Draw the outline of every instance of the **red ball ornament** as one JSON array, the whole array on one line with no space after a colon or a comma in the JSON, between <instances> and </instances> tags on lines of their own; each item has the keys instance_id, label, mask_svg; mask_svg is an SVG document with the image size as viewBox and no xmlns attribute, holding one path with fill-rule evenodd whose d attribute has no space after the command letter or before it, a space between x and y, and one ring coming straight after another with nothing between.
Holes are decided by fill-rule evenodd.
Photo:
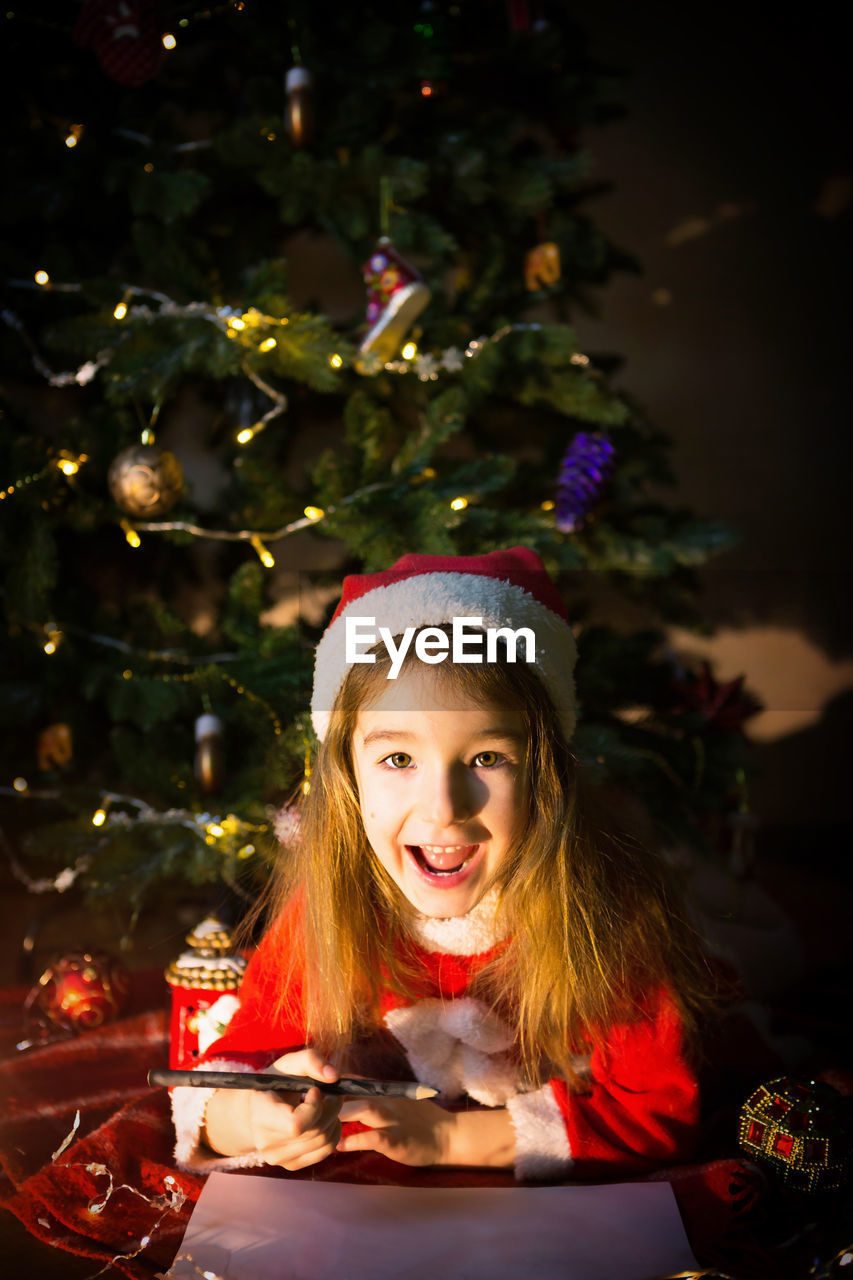
<instances>
[{"instance_id":1,"label":"red ball ornament","mask_svg":"<svg viewBox=\"0 0 853 1280\"><path fill-rule=\"evenodd\" d=\"M129 988L127 971L115 958L103 951L78 951L66 954L54 960L44 972L26 1001L25 1010L32 1015L40 1016L65 1031L77 1034L116 1019L126 1004Z\"/></svg>"}]
</instances>

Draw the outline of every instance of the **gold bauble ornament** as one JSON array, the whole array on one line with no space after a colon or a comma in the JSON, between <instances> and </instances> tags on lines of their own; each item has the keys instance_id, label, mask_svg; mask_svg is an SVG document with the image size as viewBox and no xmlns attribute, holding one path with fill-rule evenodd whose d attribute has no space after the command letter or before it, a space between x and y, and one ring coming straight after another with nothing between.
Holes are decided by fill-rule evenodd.
<instances>
[{"instance_id":1,"label":"gold bauble ornament","mask_svg":"<svg viewBox=\"0 0 853 1280\"><path fill-rule=\"evenodd\" d=\"M180 496L184 485L182 469L175 455L154 445L137 444L127 447L118 454L110 466L107 479L111 494L119 507L128 515L145 518L163 514L171 508Z\"/></svg>"}]
</instances>

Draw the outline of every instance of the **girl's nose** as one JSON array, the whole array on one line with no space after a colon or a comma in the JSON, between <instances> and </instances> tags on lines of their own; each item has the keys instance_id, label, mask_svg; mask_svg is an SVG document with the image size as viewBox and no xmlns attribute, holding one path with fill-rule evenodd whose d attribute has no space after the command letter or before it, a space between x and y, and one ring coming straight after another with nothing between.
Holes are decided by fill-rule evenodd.
<instances>
[{"instance_id":1,"label":"girl's nose","mask_svg":"<svg viewBox=\"0 0 853 1280\"><path fill-rule=\"evenodd\" d=\"M475 781L465 766L426 770L423 779L419 800L420 818L440 828L448 827L466 821L475 813L478 808L475 793Z\"/></svg>"}]
</instances>

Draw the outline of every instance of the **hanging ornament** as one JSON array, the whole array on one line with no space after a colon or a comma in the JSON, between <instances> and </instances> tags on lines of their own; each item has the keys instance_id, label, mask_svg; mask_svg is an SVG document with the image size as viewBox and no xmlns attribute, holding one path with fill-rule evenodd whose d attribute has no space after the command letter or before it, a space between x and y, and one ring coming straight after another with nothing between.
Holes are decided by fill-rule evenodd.
<instances>
[{"instance_id":1,"label":"hanging ornament","mask_svg":"<svg viewBox=\"0 0 853 1280\"><path fill-rule=\"evenodd\" d=\"M130 516L147 518L167 512L179 498L183 488L183 474L177 458L171 453L151 444L128 446L118 454L110 466L107 479L111 494L119 507Z\"/></svg>"},{"instance_id":2,"label":"hanging ornament","mask_svg":"<svg viewBox=\"0 0 853 1280\"><path fill-rule=\"evenodd\" d=\"M77 1034L116 1019L126 1003L129 987L128 973L119 962L106 952L81 950L68 953L54 960L45 971L27 998L24 1008L29 1017L44 1024L45 1020L67 1032Z\"/></svg>"},{"instance_id":3,"label":"hanging ornament","mask_svg":"<svg viewBox=\"0 0 853 1280\"><path fill-rule=\"evenodd\" d=\"M172 990L172 1010L170 1028L170 1068L185 1069L193 1066L198 1058L223 1032L240 1003L236 994L246 968L246 958L235 950L232 935L216 917L212 916L202 921L185 939L190 947L166 968L165 977Z\"/></svg>"},{"instance_id":4,"label":"hanging ornament","mask_svg":"<svg viewBox=\"0 0 853 1280\"><path fill-rule=\"evenodd\" d=\"M195 723L195 740L197 745L194 766L195 776L200 789L204 794L213 794L219 791L224 780L222 721L215 715L207 713L198 717Z\"/></svg>"},{"instance_id":5,"label":"hanging ornament","mask_svg":"<svg viewBox=\"0 0 853 1280\"><path fill-rule=\"evenodd\" d=\"M561 277L561 262L559 246L553 242L542 242L526 253L524 266L525 278L525 286L528 291L534 292L558 282Z\"/></svg>"},{"instance_id":6,"label":"hanging ornament","mask_svg":"<svg viewBox=\"0 0 853 1280\"><path fill-rule=\"evenodd\" d=\"M507 0L507 13L511 30L517 32L529 30L531 25L529 9L527 0Z\"/></svg>"},{"instance_id":7,"label":"hanging ornament","mask_svg":"<svg viewBox=\"0 0 853 1280\"><path fill-rule=\"evenodd\" d=\"M615 451L611 442L600 433L578 432L565 452L561 463L557 486L556 511L556 528L562 532L574 532L581 526L591 509L600 499L614 469Z\"/></svg>"},{"instance_id":8,"label":"hanging ornament","mask_svg":"<svg viewBox=\"0 0 853 1280\"><path fill-rule=\"evenodd\" d=\"M298 807L294 805L285 805L277 812L274 819L274 829L277 840L285 850L294 850L298 845L301 832L301 817Z\"/></svg>"},{"instance_id":9,"label":"hanging ornament","mask_svg":"<svg viewBox=\"0 0 853 1280\"><path fill-rule=\"evenodd\" d=\"M381 236L373 253L361 269L368 292L366 317L368 328L359 348L363 363L378 362L383 364L396 356L406 334L414 321L430 300L430 292L419 273L397 253L387 236Z\"/></svg>"},{"instance_id":10,"label":"hanging ornament","mask_svg":"<svg viewBox=\"0 0 853 1280\"><path fill-rule=\"evenodd\" d=\"M303 65L295 65L287 71L285 83L286 100L284 123L294 148L301 149L310 144L313 138L313 123L312 78L310 73Z\"/></svg>"},{"instance_id":11,"label":"hanging ornament","mask_svg":"<svg viewBox=\"0 0 853 1280\"><path fill-rule=\"evenodd\" d=\"M73 742L71 727L65 723L58 723L47 726L39 733L37 741L37 759L39 771L44 772L62 768L70 763L73 757Z\"/></svg>"},{"instance_id":12,"label":"hanging ornament","mask_svg":"<svg viewBox=\"0 0 853 1280\"><path fill-rule=\"evenodd\" d=\"M74 27L73 38L78 47L92 49L105 73L116 82L126 87L136 87L151 79L161 66L165 53L155 0L85 0Z\"/></svg>"},{"instance_id":13,"label":"hanging ornament","mask_svg":"<svg viewBox=\"0 0 853 1280\"><path fill-rule=\"evenodd\" d=\"M716 681L708 660L703 660L698 672L688 672L672 683L672 692L676 697L669 713L677 717L688 716L699 719L703 728L712 728L726 732L742 732L745 721L762 710L761 704L743 689L744 675L724 683Z\"/></svg>"},{"instance_id":14,"label":"hanging ornament","mask_svg":"<svg viewBox=\"0 0 853 1280\"><path fill-rule=\"evenodd\" d=\"M788 1189L813 1191L838 1188L843 1184L851 1162L851 1142L842 1109L845 1102L835 1088L821 1081L798 1081L783 1075L759 1087L744 1104L739 1117L739 1141L742 1148L751 1157L773 1170Z\"/></svg>"}]
</instances>

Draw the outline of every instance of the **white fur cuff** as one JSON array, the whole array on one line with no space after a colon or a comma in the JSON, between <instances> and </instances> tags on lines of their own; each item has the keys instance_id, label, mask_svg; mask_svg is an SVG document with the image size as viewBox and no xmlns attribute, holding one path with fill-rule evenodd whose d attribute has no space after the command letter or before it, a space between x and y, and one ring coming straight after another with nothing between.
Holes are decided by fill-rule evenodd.
<instances>
[{"instance_id":1,"label":"white fur cuff","mask_svg":"<svg viewBox=\"0 0 853 1280\"><path fill-rule=\"evenodd\" d=\"M213 1088L177 1087L171 1091L172 1116L176 1134L174 1153L175 1163L182 1171L204 1175L216 1171L256 1167L265 1163L259 1152L250 1152L240 1156L226 1157L214 1153L202 1143L201 1138L207 1104L215 1091ZM204 1064L204 1070L249 1072L254 1069L241 1061L215 1060Z\"/></svg>"},{"instance_id":2,"label":"white fur cuff","mask_svg":"<svg viewBox=\"0 0 853 1280\"><path fill-rule=\"evenodd\" d=\"M568 1138L565 1121L550 1084L530 1093L515 1095L506 1101L515 1133L516 1141L515 1175L518 1180L536 1180L562 1178L570 1172L574 1163Z\"/></svg>"}]
</instances>

